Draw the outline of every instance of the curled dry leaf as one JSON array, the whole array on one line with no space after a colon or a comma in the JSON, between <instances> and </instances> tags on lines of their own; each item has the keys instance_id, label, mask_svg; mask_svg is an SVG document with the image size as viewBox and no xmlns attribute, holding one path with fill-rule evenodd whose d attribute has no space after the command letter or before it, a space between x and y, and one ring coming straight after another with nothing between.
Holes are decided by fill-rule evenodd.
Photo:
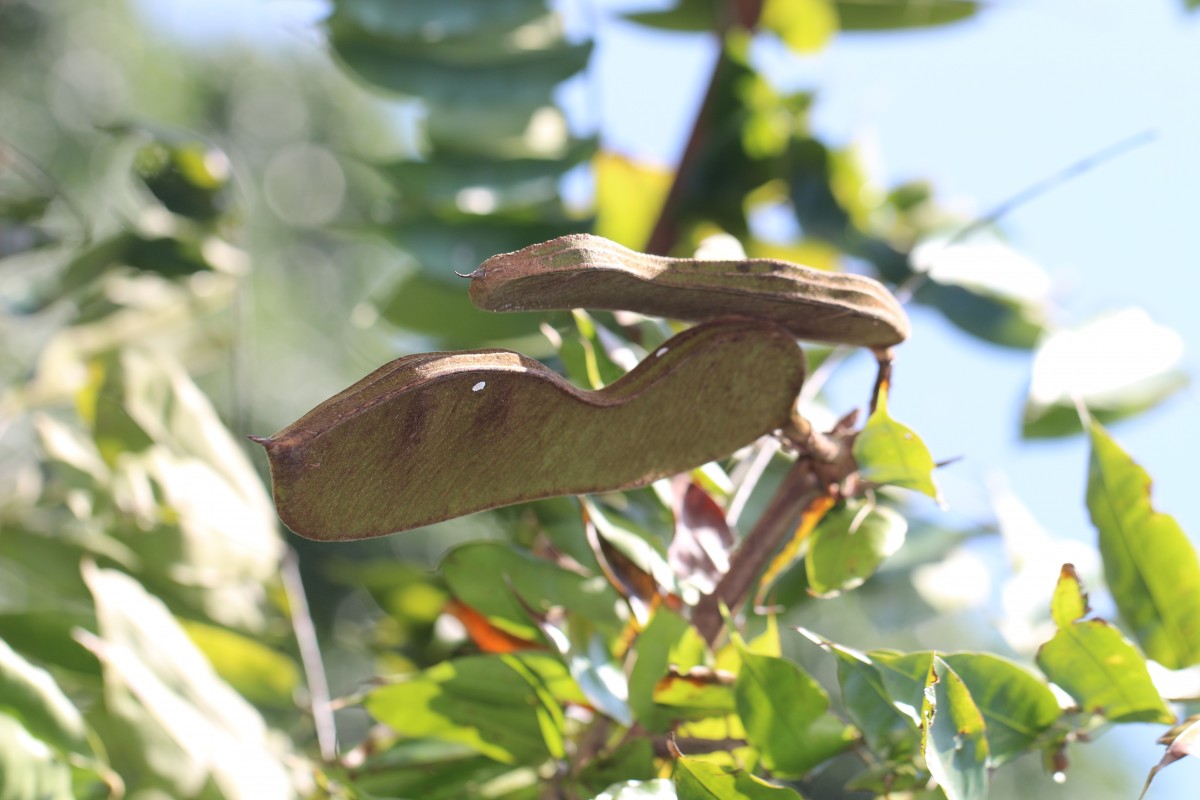
<instances>
[{"instance_id":1,"label":"curled dry leaf","mask_svg":"<svg viewBox=\"0 0 1200 800\"><path fill-rule=\"evenodd\" d=\"M514 311L585 308L633 311L691 321L704 321L731 315L775 322L802 339L878 348L890 347L907 339L910 329L908 318L895 297L880 283L864 276L824 271L771 259L713 260L670 258L639 253L592 234L573 234L487 259L471 276L471 299L478 307L494 311Z\"/></svg>"},{"instance_id":2,"label":"curled dry leaf","mask_svg":"<svg viewBox=\"0 0 1200 800\"><path fill-rule=\"evenodd\" d=\"M322 404L271 437L253 439L265 447L270 463L275 504L283 521L298 534L320 540L362 539L406 530L482 510L557 495L593 493L640 486L721 457L786 424L805 376L804 354L788 331L768 322L725 320L689 329L673 338L624 378L597 392L582 391L537 362L507 350L485 350L414 355L395 360Z\"/></svg>"}]
</instances>

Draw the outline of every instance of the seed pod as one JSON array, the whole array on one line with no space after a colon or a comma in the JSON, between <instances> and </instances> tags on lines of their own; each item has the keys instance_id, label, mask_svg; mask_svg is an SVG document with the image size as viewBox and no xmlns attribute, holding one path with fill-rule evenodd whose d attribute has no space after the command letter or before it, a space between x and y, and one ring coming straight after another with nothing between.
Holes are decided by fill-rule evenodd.
<instances>
[{"instance_id":1,"label":"seed pod","mask_svg":"<svg viewBox=\"0 0 1200 800\"><path fill-rule=\"evenodd\" d=\"M470 298L480 308L497 312L581 308L634 311L688 321L702 321L731 316L771 321L788 329L796 338L882 349L902 342L910 333L908 318L896 298L880 283L864 276L823 271L771 259L721 260L682 259L642 254L591 234L574 234L487 259L471 276Z\"/></svg>"},{"instance_id":2,"label":"seed pod","mask_svg":"<svg viewBox=\"0 0 1200 800\"><path fill-rule=\"evenodd\" d=\"M361 539L402 531L489 508L558 495L593 493L639 486L724 456L787 423L805 376L804 354L789 332L769 322L724 320L692 328L674 337L621 380L595 392L579 390L536 361L503 349L412 355L391 362L319 406L268 439L254 438L268 451L275 502L282 520L298 534L319 540Z\"/></svg>"}]
</instances>

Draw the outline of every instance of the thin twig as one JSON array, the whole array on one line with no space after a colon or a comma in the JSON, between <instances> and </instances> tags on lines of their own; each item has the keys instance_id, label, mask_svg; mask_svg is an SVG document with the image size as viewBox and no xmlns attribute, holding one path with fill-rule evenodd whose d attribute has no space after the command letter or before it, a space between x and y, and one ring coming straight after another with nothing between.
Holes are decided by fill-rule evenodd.
<instances>
[{"instance_id":1,"label":"thin twig","mask_svg":"<svg viewBox=\"0 0 1200 800\"><path fill-rule=\"evenodd\" d=\"M281 577L288 604L289 613L307 683L311 710L320 753L324 761L331 761L336 757L337 745L336 727L327 679L299 568L298 556L290 546L285 552L281 565Z\"/></svg>"},{"instance_id":2,"label":"thin twig","mask_svg":"<svg viewBox=\"0 0 1200 800\"><path fill-rule=\"evenodd\" d=\"M944 243L945 248L961 243L979 230L994 224L1014 210L1066 182L1082 175L1132 150L1147 144L1157 138L1157 132L1152 129L1147 129L1109 145L1020 190L994 207L987 213L961 228ZM894 293L901 303L906 303L920 286L928 279L928 272L916 272L897 288Z\"/></svg>"}]
</instances>

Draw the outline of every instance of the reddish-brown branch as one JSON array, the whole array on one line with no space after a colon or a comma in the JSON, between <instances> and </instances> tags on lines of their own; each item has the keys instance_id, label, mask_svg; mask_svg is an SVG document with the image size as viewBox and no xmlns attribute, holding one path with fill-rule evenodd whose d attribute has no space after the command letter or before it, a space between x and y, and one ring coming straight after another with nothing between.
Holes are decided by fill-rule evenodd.
<instances>
[{"instance_id":1,"label":"reddish-brown branch","mask_svg":"<svg viewBox=\"0 0 1200 800\"><path fill-rule=\"evenodd\" d=\"M670 189L645 248L645 252L658 255L667 255L679 239L680 208L693 177L693 173L706 145L713 122L711 117L722 75L728 64L728 58L724 46L724 35L734 25L750 30L757 25L762 10L763 0L731 0L728 6L728 19L720 21L720 28L716 33L722 44L712 71L703 101L698 112Z\"/></svg>"}]
</instances>

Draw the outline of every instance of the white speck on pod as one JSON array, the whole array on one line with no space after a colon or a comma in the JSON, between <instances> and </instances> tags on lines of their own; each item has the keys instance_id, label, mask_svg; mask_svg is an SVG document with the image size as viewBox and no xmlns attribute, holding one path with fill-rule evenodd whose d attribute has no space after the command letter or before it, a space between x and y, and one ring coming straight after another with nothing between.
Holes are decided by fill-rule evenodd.
<instances>
[{"instance_id":1,"label":"white speck on pod","mask_svg":"<svg viewBox=\"0 0 1200 800\"><path fill-rule=\"evenodd\" d=\"M483 381L479 381L471 387L473 392L478 392L485 388L487 382Z\"/></svg>"},{"instance_id":2,"label":"white speck on pod","mask_svg":"<svg viewBox=\"0 0 1200 800\"><path fill-rule=\"evenodd\" d=\"M669 348L665 347L665 346L658 349L655 354L656 357L661 357L667 353Z\"/></svg>"}]
</instances>

